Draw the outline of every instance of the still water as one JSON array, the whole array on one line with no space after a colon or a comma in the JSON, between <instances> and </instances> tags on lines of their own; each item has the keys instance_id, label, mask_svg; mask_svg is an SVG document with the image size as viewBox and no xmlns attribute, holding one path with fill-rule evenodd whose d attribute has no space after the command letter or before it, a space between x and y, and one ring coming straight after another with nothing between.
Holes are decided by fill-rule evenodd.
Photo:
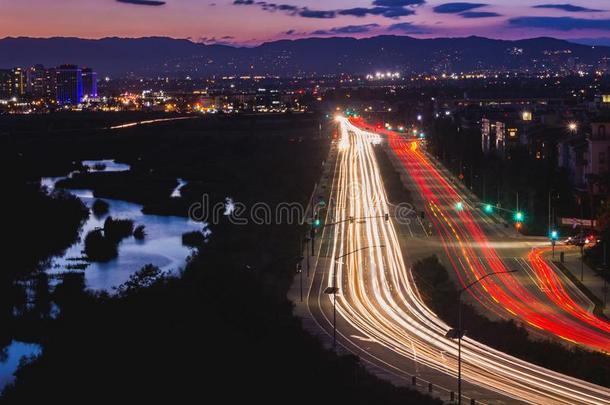
<instances>
[{"instance_id":1,"label":"still water","mask_svg":"<svg viewBox=\"0 0 610 405\"><path fill-rule=\"evenodd\" d=\"M13 340L0 354L0 393L6 385L14 381L14 374L18 367L21 361L37 356L41 353L41 347L36 344L25 343Z\"/></svg>"},{"instance_id":2,"label":"still water","mask_svg":"<svg viewBox=\"0 0 610 405\"><path fill-rule=\"evenodd\" d=\"M185 266L187 257L192 253L191 249L182 245L182 234L186 232L201 231L203 225L183 217L148 215L143 214L141 205L114 199L102 199L109 204L109 213L98 218L92 214L82 227L80 240L65 251L63 255L52 259L48 274L58 274L68 271L84 271L87 288L98 290L106 290L112 293L112 288L117 286L128 280L129 276L148 264L152 264L165 271L174 272ZM108 216L134 220L134 226L145 225L146 239L139 241L132 237L124 239L119 246L119 256L114 260L103 263L90 263L83 258L84 239L88 232L101 227ZM87 166L93 171L129 171L129 165L117 163L112 160L99 160L97 161L83 161L83 165ZM91 190L67 190L80 198L90 209L95 199ZM42 184L52 190L56 182L63 178L42 178ZM177 195L180 189L186 183L180 180Z\"/></svg>"},{"instance_id":3,"label":"still water","mask_svg":"<svg viewBox=\"0 0 610 405\"><path fill-rule=\"evenodd\" d=\"M65 251L62 256L52 258L50 267L46 271L50 274L60 274L67 271L84 271L85 281L88 288L96 290L105 290L112 293L113 288L127 281L130 276L147 264L152 264L167 272L176 272L185 265L187 257L192 253L191 249L182 245L182 233L203 230L203 225L182 217L147 215L143 214L141 205L113 199L102 199L109 204L109 213L97 218L93 213L81 228L79 240ZM146 238L140 242L132 236L123 240L119 246L119 256L114 260L104 263L90 263L83 258L84 238L89 231L102 227L107 216L134 220L134 226L145 225ZM41 345L12 341L0 354L0 392L15 379L14 374L20 362L39 355L42 351ZM112 160L93 160L81 162L91 171L117 172L130 170L129 165L117 163ZM67 190L79 198L90 208L95 200L91 190ZM64 177L42 178L40 182L50 190L55 189L55 183ZM187 183L179 178L179 183L171 197L180 197L180 189ZM205 229L206 236L210 231Z\"/></svg>"}]
</instances>

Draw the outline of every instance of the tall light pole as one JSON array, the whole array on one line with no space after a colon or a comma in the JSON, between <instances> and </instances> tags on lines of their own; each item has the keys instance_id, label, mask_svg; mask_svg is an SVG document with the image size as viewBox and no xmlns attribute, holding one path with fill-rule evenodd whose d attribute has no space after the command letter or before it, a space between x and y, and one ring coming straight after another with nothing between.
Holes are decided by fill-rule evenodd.
<instances>
[{"instance_id":1,"label":"tall light pole","mask_svg":"<svg viewBox=\"0 0 610 405\"><path fill-rule=\"evenodd\" d=\"M603 253L604 257L603 265L604 269L604 277L602 277L604 280L604 308L606 305L606 297L608 290L608 284L606 280L606 277L608 277L608 263L606 259L606 242L607 242L604 238L604 243L603 247L604 251Z\"/></svg>"},{"instance_id":2,"label":"tall light pole","mask_svg":"<svg viewBox=\"0 0 610 405\"><path fill-rule=\"evenodd\" d=\"M551 203L551 190L549 190L548 195L548 233L550 234L552 230L551 209L552 204Z\"/></svg>"},{"instance_id":3,"label":"tall light pole","mask_svg":"<svg viewBox=\"0 0 610 405\"><path fill-rule=\"evenodd\" d=\"M580 243L581 263L581 274L580 281L584 283L584 244L585 246L584 237L584 228L583 230L584 222L584 213L582 197L579 197L581 219L580 217L580 238L579 245Z\"/></svg>"},{"instance_id":4,"label":"tall light pole","mask_svg":"<svg viewBox=\"0 0 610 405\"><path fill-rule=\"evenodd\" d=\"M458 404L461 404L462 397L461 358L461 342L465 332L462 328L462 300L461 298L463 293L486 278L495 275L513 273L518 271L516 270L511 270L509 271L493 272L486 274L462 288L458 293L458 329L451 329L447 332L445 337L455 340L458 339Z\"/></svg>"},{"instance_id":5,"label":"tall light pole","mask_svg":"<svg viewBox=\"0 0 610 405\"><path fill-rule=\"evenodd\" d=\"M330 286L332 287L328 287L324 290L324 294L331 295L333 295L333 347L335 350L336 346L336 296L339 291L339 288L335 286ZM336 282L333 278L333 284L337 283Z\"/></svg>"},{"instance_id":6,"label":"tall light pole","mask_svg":"<svg viewBox=\"0 0 610 405\"><path fill-rule=\"evenodd\" d=\"M303 302L303 275L302 262L304 258L302 255L301 257L297 258L296 269L296 273L299 274L300 278L300 301Z\"/></svg>"}]
</instances>

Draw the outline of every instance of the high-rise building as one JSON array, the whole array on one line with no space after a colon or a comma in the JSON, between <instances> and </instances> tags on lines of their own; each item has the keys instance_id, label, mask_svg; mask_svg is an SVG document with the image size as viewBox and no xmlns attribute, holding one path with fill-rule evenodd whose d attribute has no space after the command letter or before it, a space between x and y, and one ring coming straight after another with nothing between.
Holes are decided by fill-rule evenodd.
<instances>
[{"instance_id":1,"label":"high-rise building","mask_svg":"<svg viewBox=\"0 0 610 405\"><path fill-rule=\"evenodd\" d=\"M31 67L27 69L26 74L26 93L32 97L37 98L43 98L45 95L45 88L46 72L44 66L38 64Z\"/></svg>"},{"instance_id":2,"label":"high-rise building","mask_svg":"<svg viewBox=\"0 0 610 405\"><path fill-rule=\"evenodd\" d=\"M56 102L57 98L57 70L54 68L45 69L44 90L44 94L43 96L47 102L52 102L52 103Z\"/></svg>"},{"instance_id":3,"label":"high-rise building","mask_svg":"<svg viewBox=\"0 0 610 405\"><path fill-rule=\"evenodd\" d=\"M25 73L22 69L17 67L12 69L13 83L12 82L13 90L12 96L16 97L20 97L25 94L26 86L26 77Z\"/></svg>"},{"instance_id":4,"label":"high-rise building","mask_svg":"<svg viewBox=\"0 0 610 405\"><path fill-rule=\"evenodd\" d=\"M6 98L10 98L15 97L20 98L25 92L25 77L24 73L21 68L15 68L11 69L4 69L0 70L0 97Z\"/></svg>"},{"instance_id":5,"label":"high-rise building","mask_svg":"<svg viewBox=\"0 0 610 405\"><path fill-rule=\"evenodd\" d=\"M56 88L57 88L56 100L59 105L77 105L81 103L83 94L82 71L77 65L62 65L57 68L57 84Z\"/></svg>"},{"instance_id":6,"label":"high-rise building","mask_svg":"<svg viewBox=\"0 0 610 405\"><path fill-rule=\"evenodd\" d=\"M90 68L82 68L82 79L83 97L93 98L97 98L97 73Z\"/></svg>"},{"instance_id":7,"label":"high-rise building","mask_svg":"<svg viewBox=\"0 0 610 405\"><path fill-rule=\"evenodd\" d=\"M8 69L0 69L0 99L9 99L12 95L12 71Z\"/></svg>"}]
</instances>

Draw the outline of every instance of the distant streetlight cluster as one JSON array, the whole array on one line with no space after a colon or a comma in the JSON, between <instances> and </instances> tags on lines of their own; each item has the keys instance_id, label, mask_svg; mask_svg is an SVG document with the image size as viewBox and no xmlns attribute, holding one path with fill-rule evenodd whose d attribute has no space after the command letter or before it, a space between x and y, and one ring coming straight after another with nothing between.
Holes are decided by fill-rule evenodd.
<instances>
[{"instance_id":1,"label":"distant streetlight cluster","mask_svg":"<svg viewBox=\"0 0 610 405\"><path fill-rule=\"evenodd\" d=\"M374 74L368 74L366 77L367 80L389 80L400 79L402 75L398 72L393 72L387 71L389 72L377 72L373 75Z\"/></svg>"}]
</instances>

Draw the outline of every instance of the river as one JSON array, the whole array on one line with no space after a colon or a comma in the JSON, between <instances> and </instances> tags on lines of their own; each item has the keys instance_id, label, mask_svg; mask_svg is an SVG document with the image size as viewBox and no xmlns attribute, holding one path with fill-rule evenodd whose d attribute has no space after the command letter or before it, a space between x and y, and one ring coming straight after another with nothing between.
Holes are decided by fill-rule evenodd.
<instances>
[{"instance_id":1,"label":"river","mask_svg":"<svg viewBox=\"0 0 610 405\"><path fill-rule=\"evenodd\" d=\"M142 205L119 200L101 199L109 204L109 212L99 218L92 214L82 227L79 240L64 252L62 256L53 258L48 270L49 274L60 274L64 272L77 270L84 267L85 283L89 289L109 291L126 281L134 273L147 264L152 264L167 272L175 272L184 266L188 257L192 253L191 249L182 245L182 233L202 230L203 225L183 217L151 215L142 214ZM84 238L89 231L102 227L105 219L109 216L134 220L134 226L145 225L146 237L142 242L132 237L125 238L119 245L119 254L116 259L103 263L88 262L83 256ZM126 171L130 169L128 165L117 163L112 160L99 160L95 161L83 161L83 165L87 166L94 171ZM67 190L79 198L90 208L95 200L92 190ZM42 184L52 190L61 178L42 178ZM172 193L172 197L180 197L179 189L187 183L180 179L178 188Z\"/></svg>"}]
</instances>

